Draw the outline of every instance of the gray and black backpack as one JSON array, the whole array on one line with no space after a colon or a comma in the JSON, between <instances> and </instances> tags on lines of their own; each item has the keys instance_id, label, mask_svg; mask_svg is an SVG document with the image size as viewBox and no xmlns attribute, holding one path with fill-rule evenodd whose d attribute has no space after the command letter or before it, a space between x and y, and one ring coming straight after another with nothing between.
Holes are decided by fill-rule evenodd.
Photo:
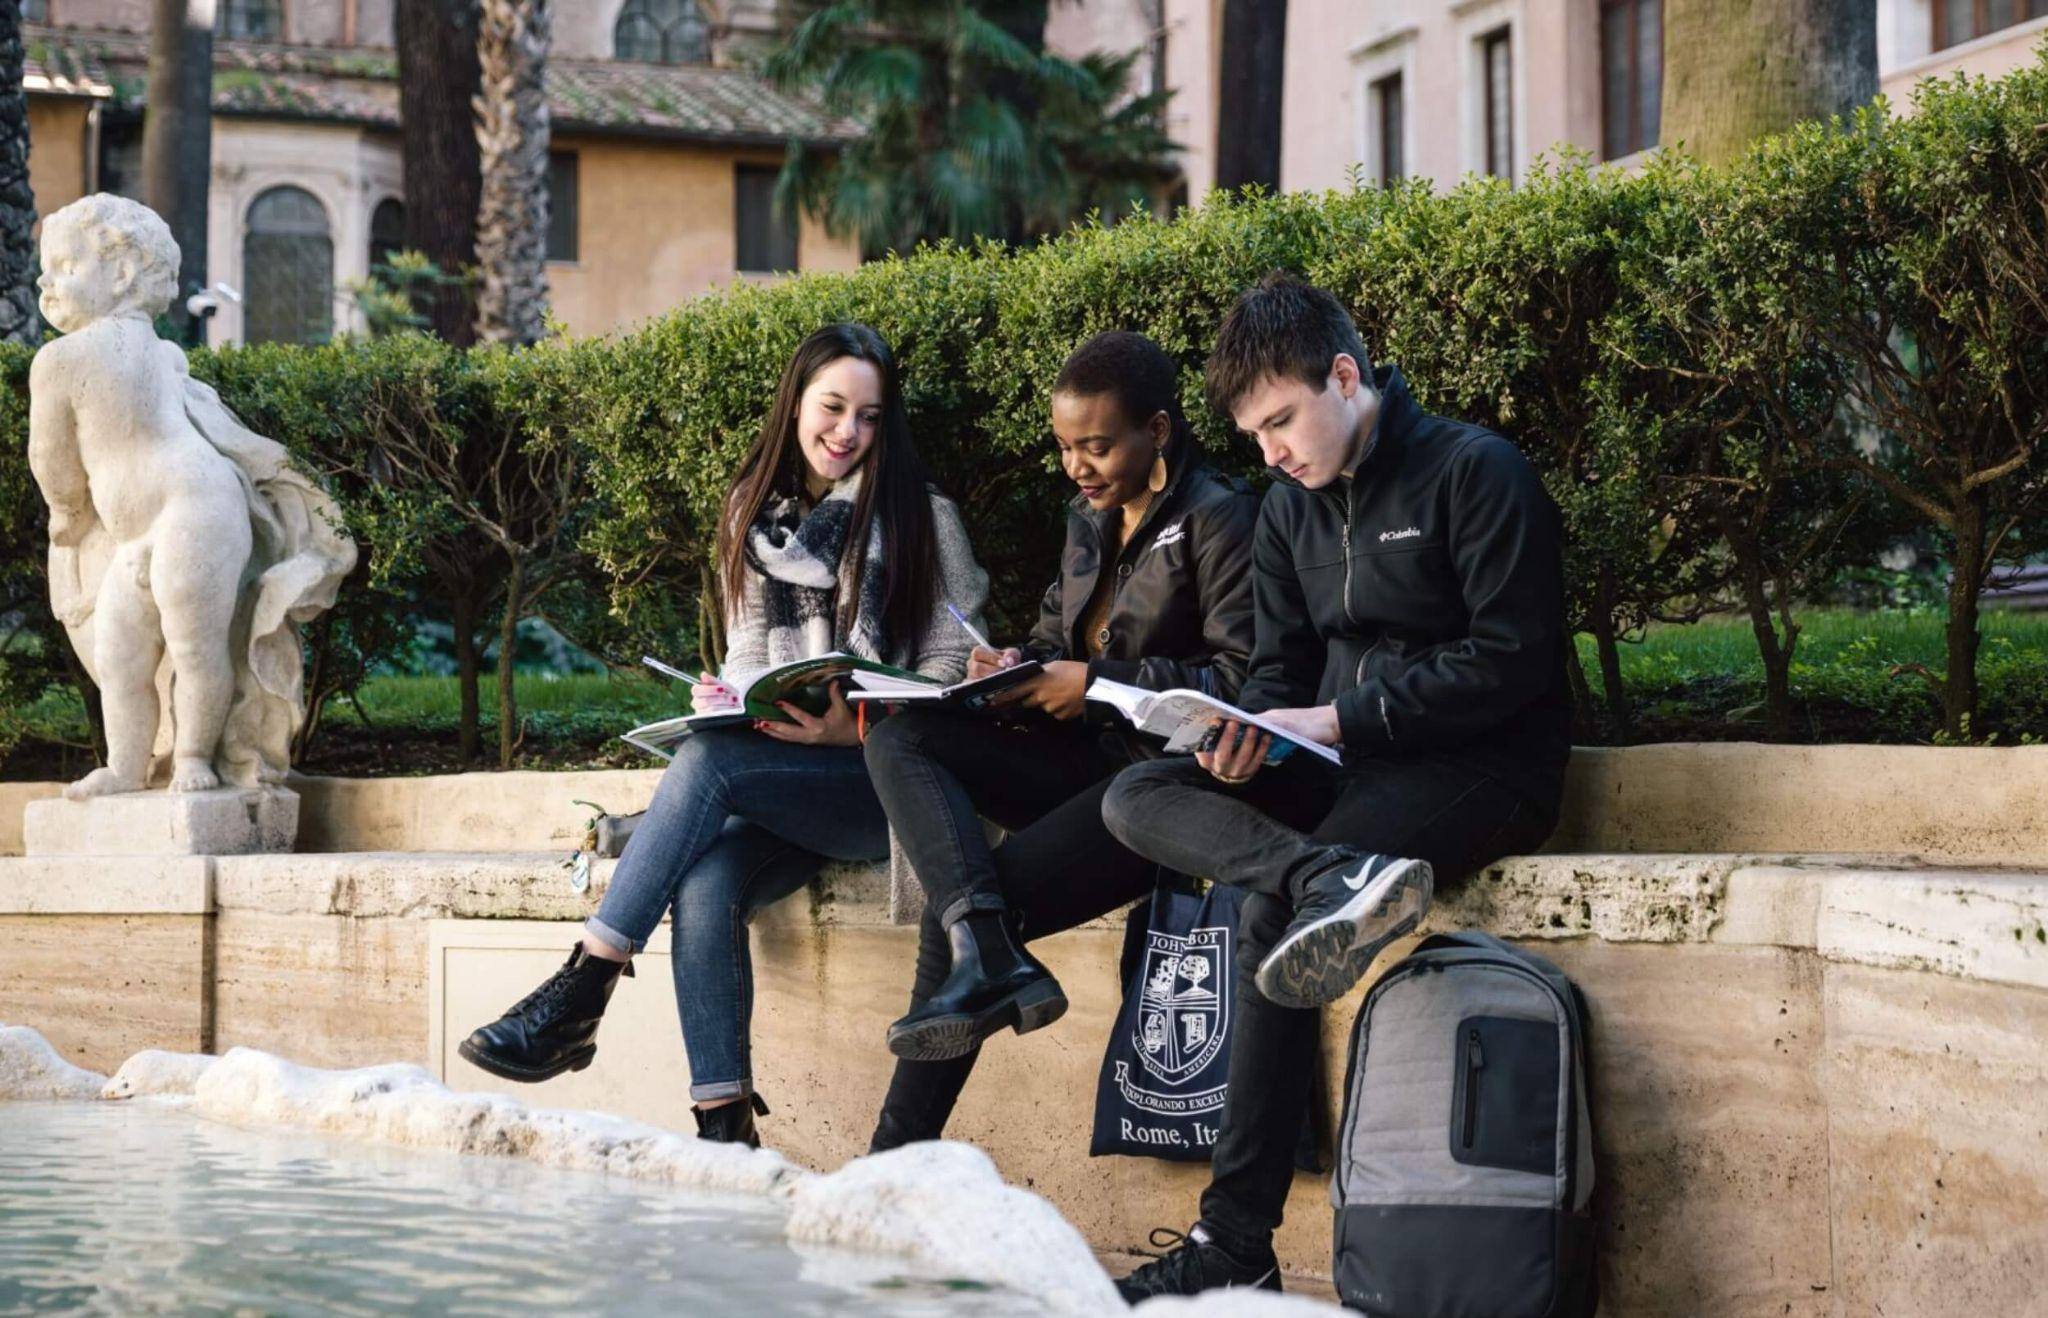
<instances>
[{"instance_id":1,"label":"gray and black backpack","mask_svg":"<svg viewBox=\"0 0 2048 1318\"><path fill-rule=\"evenodd\" d=\"M1371 988L1354 1026L1333 1188L1335 1282L1345 1305L1387 1318L1590 1318L1596 1306L1594 1172L1585 1044L1587 1008L1578 988L1550 962L1485 934L1458 933L1430 937Z\"/></svg>"}]
</instances>

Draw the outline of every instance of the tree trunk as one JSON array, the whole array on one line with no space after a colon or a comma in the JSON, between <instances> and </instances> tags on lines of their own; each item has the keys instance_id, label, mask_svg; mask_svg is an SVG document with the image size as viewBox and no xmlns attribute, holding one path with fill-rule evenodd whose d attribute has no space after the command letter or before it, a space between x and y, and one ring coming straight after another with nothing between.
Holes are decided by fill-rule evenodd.
<instances>
[{"instance_id":1,"label":"tree trunk","mask_svg":"<svg viewBox=\"0 0 2048 1318\"><path fill-rule=\"evenodd\" d=\"M499 765L500 769L511 769L518 739L518 714L514 681L514 661L516 646L516 630L522 603L525 563L517 553L512 558L505 586L504 609L501 619L497 658Z\"/></svg>"},{"instance_id":2,"label":"tree trunk","mask_svg":"<svg viewBox=\"0 0 2048 1318\"><path fill-rule=\"evenodd\" d=\"M1609 573L1602 568L1597 582L1595 607L1589 620L1589 626L1595 638L1604 696L1606 730L1612 745L1627 744L1632 722L1619 662L1618 636L1613 617L1614 596L1618 593Z\"/></svg>"},{"instance_id":3,"label":"tree trunk","mask_svg":"<svg viewBox=\"0 0 2048 1318\"><path fill-rule=\"evenodd\" d=\"M1724 522L1724 538L1734 559L1739 587L1754 633L1764 670L1766 725L1770 739L1782 742L1791 740L1793 714L1788 673L1797 642L1798 628L1788 621L1783 636L1775 625L1762 549L1755 535Z\"/></svg>"},{"instance_id":4,"label":"tree trunk","mask_svg":"<svg viewBox=\"0 0 2048 1318\"><path fill-rule=\"evenodd\" d=\"M1874 0L1664 0L1661 134L1664 144L1678 145L1705 162L1718 163L1736 156L1750 141L1801 121L1844 113L1873 99L1878 90Z\"/></svg>"},{"instance_id":5,"label":"tree trunk","mask_svg":"<svg viewBox=\"0 0 2048 1318\"><path fill-rule=\"evenodd\" d=\"M0 3L0 339L33 345L41 335L32 278L35 260L33 229L37 217L28 173L29 141L26 100L23 85L24 54L20 32L20 6L15 0Z\"/></svg>"},{"instance_id":6,"label":"tree trunk","mask_svg":"<svg viewBox=\"0 0 2048 1318\"><path fill-rule=\"evenodd\" d=\"M1599 712L1579 658L1575 638L1567 639L1566 676L1573 707L1574 738L1591 736L1598 728Z\"/></svg>"},{"instance_id":7,"label":"tree trunk","mask_svg":"<svg viewBox=\"0 0 2048 1318\"><path fill-rule=\"evenodd\" d=\"M204 342L204 322L187 314L186 298L207 286L207 219L211 161L211 107L214 0L153 0L142 151L143 200L165 220L180 250L179 287L168 314L184 342L193 346Z\"/></svg>"},{"instance_id":8,"label":"tree trunk","mask_svg":"<svg viewBox=\"0 0 2048 1318\"><path fill-rule=\"evenodd\" d=\"M455 275L473 267L481 176L472 105L479 88L476 0L397 0L396 29L400 82L406 246L423 254L445 273ZM473 342L473 310L469 296L456 287L438 288L426 313L432 332L449 342L463 347Z\"/></svg>"},{"instance_id":9,"label":"tree trunk","mask_svg":"<svg viewBox=\"0 0 2048 1318\"><path fill-rule=\"evenodd\" d=\"M1254 182L1277 192L1280 184L1282 105L1287 7L1285 0L1223 0L1221 29L1216 141L1216 186L1231 190Z\"/></svg>"},{"instance_id":10,"label":"tree trunk","mask_svg":"<svg viewBox=\"0 0 2048 1318\"><path fill-rule=\"evenodd\" d=\"M477 45L483 81L474 108L483 179L476 234L480 282L477 301L477 336L485 341L522 344L536 343L545 335L547 304L545 268L549 207L547 176L550 124L543 80L550 39L551 0L483 0Z\"/></svg>"},{"instance_id":11,"label":"tree trunk","mask_svg":"<svg viewBox=\"0 0 2048 1318\"><path fill-rule=\"evenodd\" d=\"M451 602L451 618L460 703L458 730L458 748L461 762L466 765L475 763L480 747L480 714L479 659L476 635L478 619L476 597L465 589L457 593Z\"/></svg>"},{"instance_id":12,"label":"tree trunk","mask_svg":"<svg viewBox=\"0 0 2048 1318\"><path fill-rule=\"evenodd\" d=\"M1979 493L1955 509L1954 545L1945 634L1945 675L1941 693L1943 709L1943 731L1947 738L1966 742L1980 739L1975 723L1979 688L1975 666L1980 639L1977 628L1987 530L1983 499Z\"/></svg>"}]
</instances>

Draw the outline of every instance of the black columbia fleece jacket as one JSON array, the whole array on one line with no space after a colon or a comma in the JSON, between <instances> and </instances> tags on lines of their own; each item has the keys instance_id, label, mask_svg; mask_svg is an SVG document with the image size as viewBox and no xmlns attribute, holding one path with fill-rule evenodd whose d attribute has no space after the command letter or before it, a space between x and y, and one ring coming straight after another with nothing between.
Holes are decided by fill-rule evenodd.
<instances>
[{"instance_id":1,"label":"black columbia fleece jacket","mask_svg":"<svg viewBox=\"0 0 2048 1318\"><path fill-rule=\"evenodd\" d=\"M1488 430L1422 412L1396 368L1380 367L1374 374L1382 402L1374 437L1353 478L1313 492L1279 476L1263 500L1252 550L1256 640L1239 703L1250 712L1335 703L1347 766L1368 758L1435 757L1468 765L1554 813L1560 798L1570 743L1571 703L1565 675L1561 518L1530 464L1513 444Z\"/></svg>"}]
</instances>

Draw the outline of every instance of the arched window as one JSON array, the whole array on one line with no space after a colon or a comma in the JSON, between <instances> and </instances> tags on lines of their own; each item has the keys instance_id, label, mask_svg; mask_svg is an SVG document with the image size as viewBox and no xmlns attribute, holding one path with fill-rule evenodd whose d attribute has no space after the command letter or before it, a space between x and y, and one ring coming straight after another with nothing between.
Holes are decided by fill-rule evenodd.
<instances>
[{"instance_id":1,"label":"arched window","mask_svg":"<svg viewBox=\"0 0 2048 1318\"><path fill-rule=\"evenodd\" d=\"M404 248L404 206L396 198L386 198L378 203L373 210L370 223L369 262L372 267L388 263L392 255Z\"/></svg>"},{"instance_id":2,"label":"arched window","mask_svg":"<svg viewBox=\"0 0 2048 1318\"><path fill-rule=\"evenodd\" d=\"M46 23L48 19L48 7L47 0L23 0L21 15L21 21L35 23Z\"/></svg>"},{"instance_id":3,"label":"arched window","mask_svg":"<svg viewBox=\"0 0 2048 1318\"><path fill-rule=\"evenodd\" d=\"M709 63L709 26L696 0L627 0L615 26L615 57L620 59L663 64Z\"/></svg>"},{"instance_id":4,"label":"arched window","mask_svg":"<svg viewBox=\"0 0 2048 1318\"><path fill-rule=\"evenodd\" d=\"M249 342L319 343L331 338L333 297L333 245L325 209L311 193L297 187L279 186L261 193L249 208L244 244L245 318L244 339Z\"/></svg>"},{"instance_id":5,"label":"arched window","mask_svg":"<svg viewBox=\"0 0 2048 1318\"><path fill-rule=\"evenodd\" d=\"M219 0L215 24L216 35L230 39L275 41L282 38L282 0Z\"/></svg>"}]
</instances>

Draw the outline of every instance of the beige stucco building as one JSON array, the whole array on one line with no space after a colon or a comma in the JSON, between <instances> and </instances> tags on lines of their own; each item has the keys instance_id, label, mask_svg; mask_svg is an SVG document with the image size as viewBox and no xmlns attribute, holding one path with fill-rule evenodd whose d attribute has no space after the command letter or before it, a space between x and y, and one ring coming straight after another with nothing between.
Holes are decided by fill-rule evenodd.
<instances>
[{"instance_id":1,"label":"beige stucco building","mask_svg":"<svg viewBox=\"0 0 2048 1318\"><path fill-rule=\"evenodd\" d=\"M1445 186L1471 171L1521 175L1540 154L1568 144L1601 159L1624 159L1657 144L1656 106L1661 87L1661 0L1293 0L1287 5L1280 184L1286 190L1343 187L1356 170L1366 180L1421 175ZM1191 197L1200 199L1213 185L1221 0L1084 0L1077 6L1056 6L1047 39L1058 50L1127 49L1159 39L1154 61L1175 93L1169 114ZM2048 0L1877 0L1880 85L1896 106L1909 107L1914 82L1958 70L1995 76L2028 61L2048 30Z\"/></svg>"},{"instance_id":2,"label":"beige stucco building","mask_svg":"<svg viewBox=\"0 0 2048 1318\"><path fill-rule=\"evenodd\" d=\"M853 131L733 64L735 54L773 29L775 5L737 0L579 0L558 6L548 83L553 121L549 282L552 313L576 334L627 328L719 284L799 270L846 269L858 263L858 247L805 222L792 228L774 218L768 195L788 141L831 147ZM222 305L209 327L209 341L315 340L364 327L350 290L400 238L403 200L392 0L218 0L207 270ZM40 216L94 190L137 193L150 0L40 0L25 28L33 187Z\"/></svg>"}]
</instances>

